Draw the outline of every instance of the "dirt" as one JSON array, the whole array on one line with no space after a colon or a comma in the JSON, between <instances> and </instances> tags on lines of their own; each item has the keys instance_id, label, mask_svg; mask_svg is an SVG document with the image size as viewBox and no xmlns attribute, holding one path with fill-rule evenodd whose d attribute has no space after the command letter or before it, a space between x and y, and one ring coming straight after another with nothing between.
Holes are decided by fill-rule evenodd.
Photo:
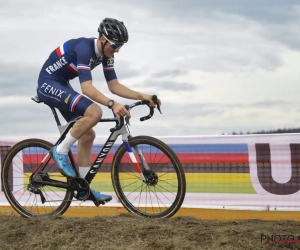
<instances>
[{"instance_id":1,"label":"dirt","mask_svg":"<svg viewBox=\"0 0 300 250\"><path fill-rule=\"evenodd\" d=\"M300 234L300 223L292 221L262 221L258 220L238 221L204 221L198 220L192 217L176 217L169 219L152 219L144 218L129 214L121 214L123 215L96 217L64 217L60 216L28 219L13 215L9 216L0 215L0 250L13 249L56 249L70 249L74 250L81 249L114 249L118 250L125 249L151 249L155 250L188 249L271 249L300 249L300 243L296 242L277 242L278 240L287 241L297 241Z\"/></svg>"}]
</instances>

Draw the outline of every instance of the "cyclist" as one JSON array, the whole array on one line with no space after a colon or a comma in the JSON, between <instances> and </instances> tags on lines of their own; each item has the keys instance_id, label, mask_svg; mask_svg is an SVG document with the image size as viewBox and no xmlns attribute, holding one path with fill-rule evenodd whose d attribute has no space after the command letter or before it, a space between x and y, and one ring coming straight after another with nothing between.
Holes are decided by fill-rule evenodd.
<instances>
[{"instance_id":1,"label":"cyclist","mask_svg":"<svg viewBox=\"0 0 300 250\"><path fill-rule=\"evenodd\" d=\"M106 18L101 21L98 30L99 35L98 38L80 38L68 40L54 50L44 64L39 74L37 90L38 97L46 104L59 110L67 122L76 121L74 125L60 144L51 148L50 153L53 158L56 162L62 174L69 177L76 177L75 172L70 165L67 154L73 144L78 140L78 161L80 177L84 178L88 172L90 167L92 145L96 134L92 128L98 123L102 116L102 110L98 104L104 105L111 109L117 117L130 115L126 108L121 104L109 98L99 91L93 84L91 70L102 63L104 75L109 89L112 93L125 98L136 100L149 101L151 107L155 107L155 103L151 99L152 95L141 93L133 90L123 85L118 81L114 68L114 53L118 53L122 46L128 42L128 32L123 22L117 20L112 18ZM91 189L91 192L97 201L110 201L113 197ZM69 81L78 76L80 82L82 94L74 91L70 85ZM86 195L84 194L79 194L79 198ZM158 100L159 104L162 102Z\"/></svg>"}]
</instances>

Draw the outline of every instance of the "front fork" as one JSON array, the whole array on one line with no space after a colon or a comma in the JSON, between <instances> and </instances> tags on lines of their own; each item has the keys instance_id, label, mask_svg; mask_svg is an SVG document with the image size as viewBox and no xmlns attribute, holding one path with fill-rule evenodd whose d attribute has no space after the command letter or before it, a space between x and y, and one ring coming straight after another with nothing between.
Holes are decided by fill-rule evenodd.
<instances>
[{"instance_id":1,"label":"front fork","mask_svg":"<svg viewBox=\"0 0 300 250\"><path fill-rule=\"evenodd\" d=\"M144 171L143 170L150 170L150 169L141 151L138 147L139 146L133 146L134 149L138 155L140 159L143 168L142 170L139 164L135 156L129 143L128 139L132 138L133 137L129 134L128 136L123 136L123 143L130 158L136 170L140 176L141 180L145 181L143 182L147 181L144 175Z\"/></svg>"}]
</instances>

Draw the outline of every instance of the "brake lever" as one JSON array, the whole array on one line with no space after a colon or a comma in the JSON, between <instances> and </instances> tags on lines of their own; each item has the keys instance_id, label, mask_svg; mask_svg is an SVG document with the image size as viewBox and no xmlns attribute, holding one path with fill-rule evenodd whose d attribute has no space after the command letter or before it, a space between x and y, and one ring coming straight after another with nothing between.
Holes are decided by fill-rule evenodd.
<instances>
[{"instance_id":1,"label":"brake lever","mask_svg":"<svg viewBox=\"0 0 300 250\"><path fill-rule=\"evenodd\" d=\"M159 110L160 114L162 114L159 104L157 104L157 109Z\"/></svg>"},{"instance_id":2,"label":"brake lever","mask_svg":"<svg viewBox=\"0 0 300 250\"><path fill-rule=\"evenodd\" d=\"M158 100L157 95L153 95L152 98L153 102L157 105L157 109L159 110L160 114L162 114L159 103L158 104Z\"/></svg>"},{"instance_id":3,"label":"brake lever","mask_svg":"<svg viewBox=\"0 0 300 250\"><path fill-rule=\"evenodd\" d=\"M130 125L130 117L127 116L125 117L126 125Z\"/></svg>"},{"instance_id":4,"label":"brake lever","mask_svg":"<svg viewBox=\"0 0 300 250\"><path fill-rule=\"evenodd\" d=\"M130 125L130 117L127 116L125 117L126 125L128 125L126 124ZM129 113L130 109L129 105L125 105L125 107L128 111Z\"/></svg>"}]
</instances>

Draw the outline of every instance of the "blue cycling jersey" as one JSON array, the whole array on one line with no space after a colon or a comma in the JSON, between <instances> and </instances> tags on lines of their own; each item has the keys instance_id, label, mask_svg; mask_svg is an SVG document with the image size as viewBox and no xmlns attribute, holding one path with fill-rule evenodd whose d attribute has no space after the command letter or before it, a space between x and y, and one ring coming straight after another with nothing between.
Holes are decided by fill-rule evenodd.
<instances>
[{"instance_id":1,"label":"blue cycling jersey","mask_svg":"<svg viewBox=\"0 0 300 250\"><path fill-rule=\"evenodd\" d=\"M60 82L66 83L70 80L78 76L80 83L90 80L92 80L91 70L92 70L97 66L102 63L103 67L104 75L107 82L117 78L116 74L114 70L114 58L109 58L100 55L97 46L97 38L85 38L81 38L68 40L54 50L44 64L40 72L39 79L51 79L56 80Z\"/></svg>"}]
</instances>

